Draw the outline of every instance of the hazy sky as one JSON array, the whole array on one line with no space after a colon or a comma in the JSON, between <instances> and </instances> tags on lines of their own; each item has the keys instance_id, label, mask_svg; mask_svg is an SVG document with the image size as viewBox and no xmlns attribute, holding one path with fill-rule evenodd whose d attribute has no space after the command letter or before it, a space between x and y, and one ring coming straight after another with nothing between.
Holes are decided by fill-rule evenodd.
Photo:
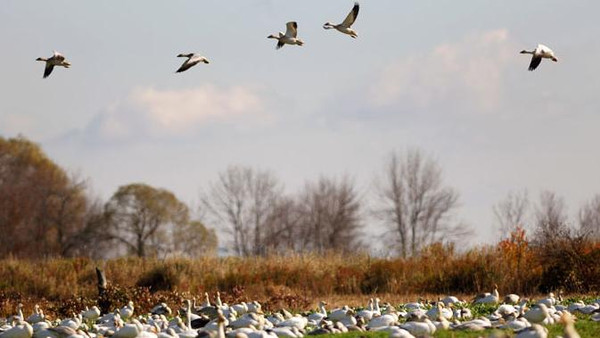
<instances>
[{"instance_id":1,"label":"hazy sky","mask_svg":"<svg viewBox=\"0 0 600 338\"><path fill-rule=\"evenodd\" d=\"M509 0L430 0L363 0L356 25L358 40L321 27L327 21L342 21L354 2L337 0L153 1L143 0L55 1L1 0L0 5L0 136L11 137L21 134L38 143L61 166L90 178L94 192L106 199L121 185L140 181L173 191L181 200L195 205L199 191L231 163L271 170L286 184L288 192L295 192L307 179L348 174L366 196L389 151L418 147L434 157L444 170L445 182L459 190L461 205L456 216L474 227L479 240L494 241L492 205L511 191L527 188L534 199L546 188L564 196L571 214L600 190L600 33L599 1ZM299 35L305 42L304 47L288 46L275 51L275 42L265 36L285 29L285 21L297 20ZM529 56L517 53L523 49L533 49L540 42L553 48L560 62L543 61L538 70L528 73ZM63 53L72 64L70 69L56 68L49 79L42 79L43 63L33 61L40 56L51 56L53 48ZM201 52L212 61L180 74L173 73L183 61L175 56L184 52Z\"/></svg>"}]
</instances>

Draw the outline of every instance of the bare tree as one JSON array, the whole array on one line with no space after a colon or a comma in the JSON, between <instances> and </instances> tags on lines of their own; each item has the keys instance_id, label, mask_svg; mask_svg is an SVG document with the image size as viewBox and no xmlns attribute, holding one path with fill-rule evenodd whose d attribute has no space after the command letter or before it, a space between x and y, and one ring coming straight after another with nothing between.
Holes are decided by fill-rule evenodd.
<instances>
[{"instance_id":1,"label":"bare tree","mask_svg":"<svg viewBox=\"0 0 600 338\"><path fill-rule=\"evenodd\" d=\"M455 238L467 236L471 232L462 224L452 224L449 219L451 212L458 205L458 194L453 188L442 186L442 178L441 169L432 159L424 157L420 150L408 150L403 156L395 153L391 154L384 170L383 179L377 182L378 206L373 213L388 226L393 236L398 253L403 257L411 255L417 255L422 247L443 239L450 240Z\"/></svg>"},{"instance_id":2,"label":"bare tree","mask_svg":"<svg viewBox=\"0 0 600 338\"><path fill-rule=\"evenodd\" d=\"M506 237L518 227L525 228L525 224L529 209L529 202L527 190L524 190L520 192L511 192L501 201L494 205L493 209L496 219L498 225L498 229L502 237Z\"/></svg>"},{"instance_id":3,"label":"bare tree","mask_svg":"<svg viewBox=\"0 0 600 338\"><path fill-rule=\"evenodd\" d=\"M600 239L600 194L598 194L580 209L579 216L579 220L580 230L584 236L586 235L593 239L597 240Z\"/></svg>"},{"instance_id":4,"label":"bare tree","mask_svg":"<svg viewBox=\"0 0 600 338\"><path fill-rule=\"evenodd\" d=\"M536 208L536 222L534 232L534 242L541 244L545 244L550 243L559 238L564 237L568 237L571 233L567 221L566 207L563 198L556 195L556 193L549 191L543 191L540 195L539 205Z\"/></svg>"},{"instance_id":5,"label":"bare tree","mask_svg":"<svg viewBox=\"0 0 600 338\"><path fill-rule=\"evenodd\" d=\"M264 254L266 249L264 232L268 220L274 211L274 207L281 195L282 187L274 175L267 171L254 170L248 167L230 166L227 170L219 174L219 178L217 182L210 185L209 191L201 196L201 201L208 214L214 218L214 223L221 225L222 229L233 237L233 248L236 254L244 256Z\"/></svg>"},{"instance_id":6,"label":"bare tree","mask_svg":"<svg viewBox=\"0 0 600 338\"><path fill-rule=\"evenodd\" d=\"M300 231L297 246L300 250L322 252L329 250L348 252L354 250L361 249L360 235L361 221L360 216L361 204L353 182L346 177L338 180L322 177L315 183L307 183L299 198L298 207L300 215L299 225Z\"/></svg>"},{"instance_id":7,"label":"bare tree","mask_svg":"<svg viewBox=\"0 0 600 338\"><path fill-rule=\"evenodd\" d=\"M272 253L282 253L300 251L299 239L301 236L301 231L300 227L301 215L296 201L292 197L283 196L276 201L272 212L266 223L265 238L264 242L267 252Z\"/></svg>"}]
</instances>

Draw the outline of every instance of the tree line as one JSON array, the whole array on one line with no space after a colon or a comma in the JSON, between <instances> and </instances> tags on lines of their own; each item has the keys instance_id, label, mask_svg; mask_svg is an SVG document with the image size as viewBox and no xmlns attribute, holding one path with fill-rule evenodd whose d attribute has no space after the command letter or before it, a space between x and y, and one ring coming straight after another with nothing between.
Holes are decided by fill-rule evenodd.
<instances>
[{"instance_id":1,"label":"tree line","mask_svg":"<svg viewBox=\"0 0 600 338\"><path fill-rule=\"evenodd\" d=\"M440 242L451 242L468 239L473 233L468 226L456 220L454 214L459 204L459 194L455 189L443 183L442 171L436 161L418 149L391 153L369 191L360 191L350 177L322 177L305 183L296 193L286 193L283 183L272 172L244 166L229 166L200 193L198 212L193 212L170 191L141 183L132 183L121 186L106 202L90 195L87 182L76 175L71 175L47 157L39 146L23 137L7 139L0 138L0 257L38 258L61 256L84 256L99 258L127 255L163 257L174 254L194 257L217 254L218 240L235 255L249 256L295 252L320 252L333 251L350 253L369 249L368 241L373 239L371 223L380 223L386 231L376 238L387 253L401 257L417 256L424 247ZM581 209L578 228L568 223L563 200L554 193L545 192L534 210L535 222L525 224L526 215L531 212L526 194L511 194L493 207L502 233L507 234L516 227L529 225L536 238L541 241L556 235L570 236L576 233L598 238L600 226L600 194Z\"/></svg>"}]
</instances>

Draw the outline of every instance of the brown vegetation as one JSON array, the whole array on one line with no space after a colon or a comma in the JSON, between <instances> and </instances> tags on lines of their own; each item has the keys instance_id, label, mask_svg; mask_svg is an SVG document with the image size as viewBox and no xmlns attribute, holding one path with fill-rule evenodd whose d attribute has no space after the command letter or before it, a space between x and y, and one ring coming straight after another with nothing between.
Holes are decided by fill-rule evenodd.
<instances>
[{"instance_id":1,"label":"brown vegetation","mask_svg":"<svg viewBox=\"0 0 600 338\"><path fill-rule=\"evenodd\" d=\"M498 284L501 293L516 292L525 295L561 290L567 293L580 293L593 292L600 287L600 269L596 263L600 255L600 244L581 239L560 241L546 247L531 247L526 239L523 231L517 231L496 246L474 249L458 254L452 246L434 244L422 251L419 258L400 259L383 259L360 255L352 256L332 253L321 255L311 254L246 258L172 258L166 260L127 258L106 261L104 267L109 283L108 295L113 307L125 304L130 299L136 300L137 308L147 310L161 300L177 306L181 298L220 290L225 301L259 300L265 303L265 309L284 307L296 309L309 309L321 298L339 298L351 295L363 300L369 295L384 294L399 298L419 295L472 294L482 291L488 291L493 283ZM8 258L0 261L0 316L11 314L17 302L31 303L40 301L51 313L69 314L73 310L96 302L95 267L99 262L88 259L53 259L41 261L25 261Z\"/></svg>"}]
</instances>

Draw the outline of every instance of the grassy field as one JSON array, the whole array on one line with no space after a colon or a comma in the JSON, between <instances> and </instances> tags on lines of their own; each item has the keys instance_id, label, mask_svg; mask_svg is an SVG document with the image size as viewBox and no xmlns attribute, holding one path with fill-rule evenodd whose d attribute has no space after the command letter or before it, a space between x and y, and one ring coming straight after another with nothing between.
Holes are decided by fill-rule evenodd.
<instances>
[{"instance_id":1,"label":"grassy field","mask_svg":"<svg viewBox=\"0 0 600 338\"><path fill-rule=\"evenodd\" d=\"M600 257L600 246L596 243L555 245L544 250L531 248L526 241L517 237L489 247L478 248L458 254L452 246L434 245L424 250L419 258L401 259L382 259L359 254L351 256L332 253L322 255L310 254L243 258L235 257L220 258L216 257L156 259L124 258L102 261L81 258L29 261L10 258L0 260L0 317L14 313L15 305L22 301L28 309L37 302L51 315L70 315L72 311L96 304L97 296L95 267L103 269L109 282L109 299L113 306L121 306L131 299L135 299L138 310L146 311L162 300L176 306L182 299L220 291L224 301L231 303L256 300L262 302L266 310L276 310L283 307L294 310L306 310L314 308L319 300L325 299L333 306L341 305L364 306L368 298L376 295L385 302L396 304L415 300L419 297L431 300L451 294L469 301L474 294L491 291L493 284L498 284L500 294L516 293L533 298L549 291L563 290L572 295L583 294L597 297L600 289L600 267L594 259Z\"/></svg>"},{"instance_id":2,"label":"grassy field","mask_svg":"<svg viewBox=\"0 0 600 338\"><path fill-rule=\"evenodd\" d=\"M520 252L514 247L500 247L476 249L466 253L456 254L451 247L434 246L417 259L379 259L364 255L346 256L332 253L325 255L296 255L246 258L231 257L225 258L207 257L198 259L172 258L168 260L128 258L100 261L81 258L32 261L9 259L0 260L0 317L12 316L18 303L25 304L24 314L30 314L35 304L39 304L50 318L61 318L98 303L95 270L97 266L103 269L109 282L107 297L109 309L123 306L130 300L134 300L137 313L144 313L159 302L166 302L173 308L179 308L183 299L196 297L201 300L205 291L213 297L218 290L226 303L259 300L267 312L285 308L296 312L314 310L321 299L327 301L329 309L345 305L364 307L369 297L379 297L381 301L396 305L420 298L431 301L450 294L468 301L479 291L491 291L491 284L498 283L501 295L523 289L522 295L534 299L545 295L540 289L548 269L538 266L540 257L529 249ZM582 337L600 337L600 324L580 316L575 325ZM566 302L582 299L587 302L599 298L599 293L582 287L583 293L566 293ZM450 332L437 332L435 337L479 337L481 332ZM571 274L567 274L565 280L581 284L585 276L577 274L580 268L571 261ZM476 306L472 308L474 316L490 314L495 307ZM562 333L562 325L549 326L551 338ZM347 337L365 336L377 337L386 335L369 332ZM597 271L598 265L587 266L587 274ZM519 255L523 260L519 263L510 259ZM600 281L592 279L586 287ZM586 254L595 254L594 248Z\"/></svg>"}]
</instances>

